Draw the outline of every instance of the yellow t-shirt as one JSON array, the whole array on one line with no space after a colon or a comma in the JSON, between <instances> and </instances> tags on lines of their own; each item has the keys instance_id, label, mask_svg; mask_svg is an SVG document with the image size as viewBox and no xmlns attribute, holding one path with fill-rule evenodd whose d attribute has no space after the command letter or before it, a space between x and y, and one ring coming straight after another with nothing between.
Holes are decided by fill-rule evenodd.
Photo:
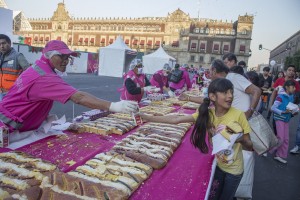
<instances>
[{"instance_id":1,"label":"yellow t-shirt","mask_svg":"<svg viewBox=\"0 0 300 200\"><path fill-rule=\"evenodd\" d=\"M219 168L228 173L236 175L243 173L243 164L242 145L239 143L237 143L233 145L233 152L229 151L223 151L216 154L217 161L218 165ZM238 122L243 129L244 130L243 134L249 134L251 130L251 129L244 113L243 112L232 107L231 107L227 113L224 116L220 117L216 117L214 108L210 110L213 112L210 112L213 119L213 123L216 128L219 125L225 125L229 123L230 122L234 121ZM193 118L196 120L198 117L198 112L197 112L193 114Z\"/></svg>"}]
</instances>

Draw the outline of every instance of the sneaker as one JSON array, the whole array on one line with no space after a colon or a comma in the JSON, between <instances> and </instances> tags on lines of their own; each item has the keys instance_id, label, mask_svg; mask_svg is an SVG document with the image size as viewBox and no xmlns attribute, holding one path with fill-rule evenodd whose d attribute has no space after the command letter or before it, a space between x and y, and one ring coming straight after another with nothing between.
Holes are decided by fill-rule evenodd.
<instances>
[{"instance_id":1,"label":"sneaker","mask_svg":"<svg viewBox=\"0 0 300 200\"><path fill-rule=\"evenodd\" d=\"M293 149L290 150L290 153L295 154L299 154L300 153L300 149L299 146L295 145Z\"/></svg>"},{"instance_id":2,"label":"sneaker","mask_svg":"<svg viewBox=\"0 0 300 200\"><path fill-rule=\"evenodd\" d=\"M280 157L274 157L274 159L284 164L288 163L287 162L287 161Z\"/></svg>"}]
</instances>

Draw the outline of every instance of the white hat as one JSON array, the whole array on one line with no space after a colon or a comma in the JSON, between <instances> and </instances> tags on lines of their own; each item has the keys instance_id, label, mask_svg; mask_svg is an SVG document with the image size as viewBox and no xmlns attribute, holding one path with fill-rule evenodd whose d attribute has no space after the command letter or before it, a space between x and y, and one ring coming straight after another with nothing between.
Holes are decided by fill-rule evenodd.
<instances>
[{"instance_id":1,"label":"white hat","mask_svg":"<svg viewBox=\"0 0 300 200\"><path fill-rule=\"evenodd\" d=\"M142 62L141 59L134 59L131 63L129 69L129 70L133 70L137 65L141 64L142 66Z\"/></svg>"},{"instance_id":2,"label":"white hat","mask_svg":"<svg viewBox=\"0 0 300 200\"><path fill-rule=\"evenodd\" d=\"M163 70L167 71L171 71L171 69L172 69L168 63L166 63L165 65L164 63Z\"/></svg>"}]
</instances>

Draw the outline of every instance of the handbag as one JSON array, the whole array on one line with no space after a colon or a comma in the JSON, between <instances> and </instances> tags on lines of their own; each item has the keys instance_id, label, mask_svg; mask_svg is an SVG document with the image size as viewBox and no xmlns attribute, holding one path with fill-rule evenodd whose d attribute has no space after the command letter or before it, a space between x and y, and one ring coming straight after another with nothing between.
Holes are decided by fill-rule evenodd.
<instances>
[{"instance_id":1,"label":"handbag","mask_svg":"<svg viewBox=\"0 0 300 200\"><path fill-rule=\"evenodd\" d=\"M278 144L278 140L269 124L261 114L255 111L251 118L250 118L248 122L249 122L251 128L250 137L253 144L253 148L255 152L259 155L260 155L268 151L272 148L276 146Z\"/></svg>"},{"instance_id":2,"label":"handbag","mask_svg":"<svg viewBox=\"0 0 300 200\"><path fill-rule=\"evenodd\" d=\"M254 154L252 151L248 151L244 150L241 152L243 153L244 167L244 171L243 176L235 194L235 197L242 198L252 199L252 193L254 178L254 164L255 166Z\"/></svg>"}]
</instances>

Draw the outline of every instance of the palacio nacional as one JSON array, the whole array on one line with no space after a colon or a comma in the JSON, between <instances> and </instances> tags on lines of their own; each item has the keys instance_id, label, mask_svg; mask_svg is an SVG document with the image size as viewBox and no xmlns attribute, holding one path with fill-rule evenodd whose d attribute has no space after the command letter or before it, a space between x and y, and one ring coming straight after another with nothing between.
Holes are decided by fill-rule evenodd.
<instances>
[{"instance_id":1,"label":"palacio nacional","mask_svg":"<svg viewBox=\"0 0 300 200\"><path fill-rule=\"evenodd\" d=\"M126 45L133 49L146 54L151 53L156 50L159 46L163 46L167 53L177 59L180 64L187 63L194 66L202 66L207 67L215 58L221 58L226 52L232 52L236 54L239 61L243 60L247 63L251 53L250 47L253 27L253 16L247 14L239 16L236 21L191 18L188 14L179 9L167 14L166 17L150 17L132 18L128 17L110 18L93 18L89 17L79 18L70 15L64 3L59 3L52 17L47 19L43 18L28 19L24 19L24 15L16 16L14 22L14 33L24 37L26 43L36 47L44 47L47 42L54 39L63 41L68 44L71 49L78 51L95 52L99 52L99 47L104 47L113 43L120 34Z\"/></svg>"}]
</instances>

